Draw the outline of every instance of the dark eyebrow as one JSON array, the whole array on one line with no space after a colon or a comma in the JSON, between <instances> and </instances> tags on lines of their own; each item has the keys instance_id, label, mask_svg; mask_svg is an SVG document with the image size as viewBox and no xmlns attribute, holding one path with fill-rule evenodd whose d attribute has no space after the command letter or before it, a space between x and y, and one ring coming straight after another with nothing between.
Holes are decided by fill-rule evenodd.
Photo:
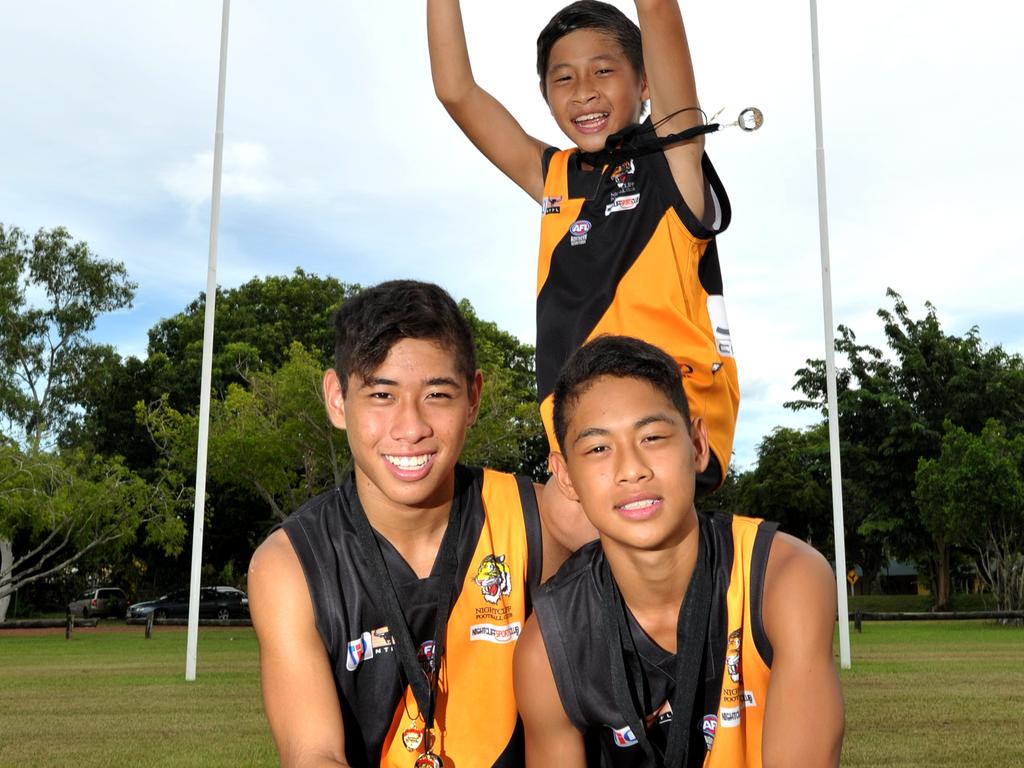
<instances>
[{"instance_id":1,"label":"dark eyebrow","mask_svg":"<svg viewBox=\"0 0 1024 768\"><path fill-rule=\"evenodd\" d=\"M662 413L650 415L639 420L633 425L636 430L653 423L664 423L675 426L676 420L672 419L669 415Z\"/></svg>"},{"instance_id":2,"label":"dark eyebrow","mask_svg":"<svg viewBox=\"0 0 1024 768\"><path fill-rule=\"evenodd\" d=\"M380 386L398 386L398 382L393 380L375 376L368 376L363 378L361 388Z\"/></svg>"},{"instance_id":3,"label":"dark eyebrow","mask_svg":"<svg viewBox=\"0 0 1024 768\"><path fill-rule=\"evenodd\" d=\"M377 376L369 376L363 379L362 387L389 386L399 386L399 382L397 381ZM441 376L443 377L434 377L422 382L426 386L446 386L458 388L460 384L454 378Z\"/></svg>"}]
</instances>

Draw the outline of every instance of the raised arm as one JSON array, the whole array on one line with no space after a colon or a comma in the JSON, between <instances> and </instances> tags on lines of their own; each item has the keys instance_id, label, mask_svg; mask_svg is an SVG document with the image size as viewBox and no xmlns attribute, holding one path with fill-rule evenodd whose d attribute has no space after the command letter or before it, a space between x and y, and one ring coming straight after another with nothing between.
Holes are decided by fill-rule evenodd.
<instances>
[{"instance_id":1,"label":"raised arm","mask_svg":"<svg viewBox=\"0 0 1024 768\"><path fill-rule=\"evenodd\" d=\"M661 136L679 132L702 122L703 116L695 108L699 106L693 69L683 21L677 0L635 0L642 37L644 65L650 96L652 122L657 125L663 119L670 117L655 130ZM686 204L699 219L704 216L705 192L701 160L704 149L704 138L700 136L666 150L665 155L675 181Z\"/></svg>"},{"instance_id":2,"label":"raised arm","mask_svg":"<svg viewBox=\"0 0 1024 768\"><path fill-rule=\"evenodd\" d=\"M284 531L278 530L259 547L251 560L248 576L251 615L260 645L261 684L266 713L278 750L283 768L335 768L348 765L345 758L343 721L328 656L315 626L313 611L302 568Z\"/></svg>"},{"instance_id":3,"label":"raised arm","mask_svg":"<svg viewBox=\"0 0 1024 768\"><path fill-rule=\"evenodd\" d=\"M764 628L773 650L772 668L767 697L763 737L763 765L767 768L798 765L813 768L838 767L844 726L844 709L832 648L836 603L836 583L830 566L818 552L803 542L784 534L777 534L772 546L766 573L763 606Z\"/></svg>"},{"instance_id":4,"label":"raised arm","mask_svg":"<svg viewBox=\"0 0 1024 768\"><path fill-rule=\"evenodd\" d=\"M531 617L517 643L514 660L514 684L517 703L524 726L527 768L548 768L553 765L562 768L585 768L586 760L582 734L569 721L560 700L536 617Z\"/></svg>"},{"instance_id":5,"label":"raised arm","mask_svg":"<svg viewBox=\"0 0 1024 768\"><path fill-rule=\"evenodd\" d=\"M505 107L475 82L466 43L459 0L427 0L428 44L433 82L436 95L455 122L477 148L500 170L539 203L543 195L542 158L545 145L527 134Z\"/></svg>"}]
</instances>

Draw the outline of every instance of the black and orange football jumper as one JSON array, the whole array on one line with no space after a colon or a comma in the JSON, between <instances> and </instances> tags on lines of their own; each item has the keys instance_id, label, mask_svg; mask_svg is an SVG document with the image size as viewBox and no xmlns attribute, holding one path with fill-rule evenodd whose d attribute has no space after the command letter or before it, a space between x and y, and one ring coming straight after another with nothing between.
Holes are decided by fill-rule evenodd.
<instances>
[{"instance_id":1,"label":"black and orange football jumper","mask_svg":"<svg viewBox=\"0 0 1024 768\"><path fill-rule=\"evenodd\" d=\"M707 192L705 221L699 221L685 205L662 151L595 169L582 168L578 151L549 148L544 155L544 186L537 285L536 330L536 374L542 418L552 450L558 450L554 435L552 392L563 364L576 349L600 334L634 336L661 348L678 361L692 417L701 416L707 425L712 455L710 469L697 479L701 486L715 488L723 481L731 456L739 399L738 377L723 297L723 287L715 236L727 228L731 214L725 190L706 154L701 160Z\"/></svg>"},{"instance_id":2,"label":"black and orange football jumper","mask_svg":"<svg viewBox=\"0 0 1024 768\"><path fill-rule=\"evenodd\" d=\"M528 478L457 466L454 501L462 507L457 549L458 569L439 678L433 749L448 765L513 767L523 765L522 728L517 714L512 681L512 662L515 645L531 608L531 594L539 583L541 567L540 523L533 484ZM405 744L403 736L423 722L415 698L405 679L383 608L382 589L360 546L352 516L362 513L352 478L344 486L316 497L290 516L283 525L305 573L318 630L332 666L344 722L346 758L353 767L410 767L418 755ZM389 541L374 533L421 662L429 663L436 610L440 562L428 578L419 579Z\"/></svg>"},{"instance_id":3,"label":"black and orange football jumper","mask_svg":"<svg viewBox=\"0 0 1024 768\"><path fill-rule=\"evenodd\" d=\"M669 704L675 689L677 657L654 643L630 614L627 618L630 641L617 644L618 633L610 643L605 601L607 569L599 542L592 542L575 553L539 591L535 600L536 614L559 695L568 719L583 733L588 765L604 768L658 768L657 762L646 756L634 731L627 725L634 702L616 697L613 665L639 671L643 684L634 680L636 690L642 691L642 711L646 717L645 738L664 749L670 730L678 727ZM761 768L761 747L766 698L771 674L772 650L762 623L762 601L767 560L777 524L723 513L712 516L699 513L699 562L703 558L710 571L710 610L704 647L684 649L678 661L699 667L691 717L685 726L690 747L685 768Z\"/></svg>"}]
</instances>

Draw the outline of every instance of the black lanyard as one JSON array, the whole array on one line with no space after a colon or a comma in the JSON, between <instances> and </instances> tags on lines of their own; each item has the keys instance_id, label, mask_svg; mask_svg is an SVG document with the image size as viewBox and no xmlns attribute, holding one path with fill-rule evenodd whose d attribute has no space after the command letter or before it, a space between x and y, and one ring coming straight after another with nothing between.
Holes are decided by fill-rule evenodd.
<instances>
[{"instance_id":1,"label":"black lanyard","mask_svg":"<svg viewBox=\"0 0 1024 768\"><path fill-rule=\"evenodd\" d=\"M387 568L380 547L355 491L355 483L348 484L347 495L358 540L377 581L382 587L383 607L389 630L395 640L395 650L405 677L413 693L424 719L424 751L429 751L435 712L437 684L444 652L445 632L453 600L453 588L459 568L457 552L462 515L458 480L456 484L449 514L448 523L437 554L440 571L433 641L433 650L429 664L429 673L424 670L417 657L416 648L400 605L398 594Z\"/></svg>"},{"instance_id":2,"label":"black lanyard","mask_svg":"<svg viewBox=\"0 0 1024 768\"><path fill-rule=\"evenodd\" d=\"M627 619L625 603L611 574L606 560L602 560L602 599L606 613L606 637L608 645L612 688L615 702L620 708L628 707L626 722L651 765L676 767L688 765L691 722L695 697L702 669L710 616L712 588L711 565L702 531L698 545L697 560L679 614L677 625L677 643L674 670L675 688L669 701L672 711L672 724L668 731L666 748L663 752L647 738L644 707L647 697L647 682ZM629 661L628 680L624 650L628 642L633 650ZM686 658L694 659L696 663L687 663Z\"/></svg>"}]
</instances>

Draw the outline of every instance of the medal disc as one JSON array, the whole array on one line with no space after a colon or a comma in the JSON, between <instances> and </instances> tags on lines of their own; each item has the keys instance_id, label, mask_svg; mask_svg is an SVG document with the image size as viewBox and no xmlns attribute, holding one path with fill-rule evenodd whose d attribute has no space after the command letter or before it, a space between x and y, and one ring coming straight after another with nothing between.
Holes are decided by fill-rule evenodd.
<instances>
[{"instance_id":1,"label":"medal disc","mask_svg":"<svg viewBox=\"0 0 1024 768\"><path fill-rule=\"evenodd\" d=\"M414 768L443 768L443 761L439 756L431 752L427 752L417 758L414 764Z\"/></svg>"}]
</instances>

